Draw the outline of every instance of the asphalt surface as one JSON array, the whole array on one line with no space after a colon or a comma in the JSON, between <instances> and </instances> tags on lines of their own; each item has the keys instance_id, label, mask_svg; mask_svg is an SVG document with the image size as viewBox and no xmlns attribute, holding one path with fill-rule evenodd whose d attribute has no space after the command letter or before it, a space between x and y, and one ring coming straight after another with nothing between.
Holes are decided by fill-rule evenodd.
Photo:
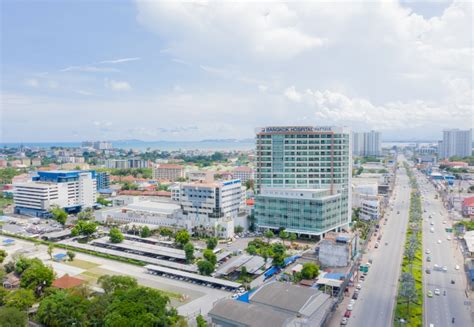
<instances>
[{"instance_id":1,"label":"asphalt surface","mask_svg":"<svg viewBox=\"0 0 474 327\"><path fill-rule=\"evenodd\" d=\"M366 263L370 257L373 261L365 280L354 283L360 283L362 287L358 298L353 306L353 310L347 325L352 327L383 326L392 326L393 314L402 259L403 249L407 227L410 196L409 180L403 167L404 157L399 157L400 167L397 172L396 182L393 195L389 205L393 207L393 211L389 209L386 213L387 221L386 225L381 224L382 239L379 242L379 248L374 248L375 241L371 241L368 252L364 256L362 263Z\"/></svg>"},{"instance_id":2,"label":"asphalt surface","mask_svg":"<svg viewBox=\"0 0 474 327\"><path fill-rule=\"evenodd\" d=\"M418 183L422 192L423 200L423 208L427 211L423 215L423 226L424 272L426 268L431 269L431 274L424 273L424 281L425 325L444 326L473 326L471 311L469 300L466 296L466 277L463 267L463 260L458 243L453 234L445 231L445 227L451 227L452 222L448 219L448 213L442 204L440 199L435 199L436 191L431 183L427 181L426 177L419 174L417 174ZM434 264L447 267L447 271L433 271ZM430 290L433 292L433 297L429 298L426 293ZM439 289L440 295L434 295L435 289ZM427 256L431 256L431 262L427 262ZM426 250L430 250L431 254L426 254ZM434 227L434 232L430 232L431 227ZM459 265L459 270L455 270L456 265ZM452 279L456 284L450 283ZM455 318L454 324L451 318ZM428 218L431 214L432 218ZM448 240L448 236L452 239ZM437 243L440 239L441 243Z\"/></svg>"}]
</instances>

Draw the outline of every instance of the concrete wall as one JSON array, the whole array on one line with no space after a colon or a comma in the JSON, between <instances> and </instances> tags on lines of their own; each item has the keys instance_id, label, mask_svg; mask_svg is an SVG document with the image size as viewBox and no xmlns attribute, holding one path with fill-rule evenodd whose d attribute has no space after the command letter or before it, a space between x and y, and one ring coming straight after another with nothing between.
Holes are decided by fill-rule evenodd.
<instances>
[{"instance_id":1,"label":"concrete wall","mask_svg":"<svg viewBox=\"0 0 474 327\"><path fill-rule=\"evenodd\" d=\"M320 263L324 266L331 267L344 267L348 265L350 258L349 248L349 244L335 243L331 241L324 240L320 242L319 255L319 259Z\"/></svg>"}]
</instances>

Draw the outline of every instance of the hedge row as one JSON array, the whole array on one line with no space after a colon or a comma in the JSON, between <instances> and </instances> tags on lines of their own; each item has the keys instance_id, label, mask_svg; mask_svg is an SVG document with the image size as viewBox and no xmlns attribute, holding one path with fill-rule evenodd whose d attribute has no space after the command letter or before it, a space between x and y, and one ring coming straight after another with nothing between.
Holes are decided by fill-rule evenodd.
<instances>
[{"instance_id":1,"label":"hedge row","mask_svg":"<svg viewBox=\"0 0 474 327\"><path fill-rule=\"evenodd\" d=\"M125 263L132 264L140 266L144 266L148 264L139 260L131 259L109 254L107 254L91 250L79 248L69 245L51 242L49 241L41 240L31 237L13 234L8 233L0 230L0 234L6 236L10 237L24 240L32 242L36 244L40 244L48 246L51 245L54 247L59 248L96 256L102 258L109 259Z\"/></svg>"}]
</instances>

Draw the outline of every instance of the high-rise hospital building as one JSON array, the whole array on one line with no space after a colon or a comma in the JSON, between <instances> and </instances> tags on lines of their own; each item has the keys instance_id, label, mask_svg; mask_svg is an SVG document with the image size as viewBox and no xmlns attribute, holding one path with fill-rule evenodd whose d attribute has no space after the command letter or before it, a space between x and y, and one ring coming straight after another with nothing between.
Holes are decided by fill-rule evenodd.
<instances>
[{"instance_id":1,"label":"high-rise hospital building","mask_svg":"<svg viewBox=\"0 0 474 327\"><path fill-rule=\"evenodd\" d=\"M351 166L352 162L351 143L351 134L349 129L341 127L295 126L273 126L269 127L258 128L256 132L256 170L255 179L257 190L255 206L255 214L256 222L259 228L278 230L282 228L289 232L306 235L319 236L329 231L348 226L351 218Z\"/></svg>"}]
</instances>

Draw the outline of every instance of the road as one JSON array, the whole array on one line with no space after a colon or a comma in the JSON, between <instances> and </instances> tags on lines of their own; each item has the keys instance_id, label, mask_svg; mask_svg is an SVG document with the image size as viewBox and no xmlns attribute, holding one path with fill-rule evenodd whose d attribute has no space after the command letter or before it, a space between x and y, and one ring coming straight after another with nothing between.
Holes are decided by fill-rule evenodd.
<instances>
[{"instance_id":1,"label":"road","mask_svg":"<svg viewBox=\"0 0 474 327\"><path fill-rule=\"evenodd\" d=\"M444 228L451 227L451 222L448 218L448 212L443 206L440 199L435 199L436 191L431 183L421 174L416 174L423 198L423 208L427 211L423 215L423 226L424 272L426 268L431 269L431 274L424 273L424 280L425 322L428 327L431 323L435 326L472 326L473 324L468 299L465 292L466 288L466 276L463 269L462 255L452 233L447 233ZM439 289L441 296L433 295L433 299L427 296L427 292L430 290L434 293L434 289ZM435 264L447 267L447 272L432 270ZM427 262L427 256L431 256L431 262ZM458 265L460 269L456 271L455 266ZM452 322L452 317L456 318L454 324ZM430 250L430 254L426 254L426 250ZM450 283L452 279L456 284ZM432 227L434 232L429 232ZM452 239L448 240L448 236ZM437 243L441 240L441 244ZM443 295L445 291L447 295Z\"/></svg>"},{"instance_id":2,"label":"road","mask_svg":"<svg viewBox=\"0 0 474 327\"><path fill-rule=\"evenodd\" d=\"M379 326L392 326L393 314L402 259L403 249L408 221L410 194L409 180L403 167L404 157L399 157L400 168L397 173L396 183L393 196L390 203L393 204L393 212L389 208L385 215L387 218L387 224L382 226L382 237L379 248L373 248L373 241L368 252L364 257L363 263L366 263L368 258L373 259L373 263L370 269L365 281L359 281L362 287L358 299L354 305L351 317L348 322L348 326L354 327Z\"/></svg>"}]
</instances>

